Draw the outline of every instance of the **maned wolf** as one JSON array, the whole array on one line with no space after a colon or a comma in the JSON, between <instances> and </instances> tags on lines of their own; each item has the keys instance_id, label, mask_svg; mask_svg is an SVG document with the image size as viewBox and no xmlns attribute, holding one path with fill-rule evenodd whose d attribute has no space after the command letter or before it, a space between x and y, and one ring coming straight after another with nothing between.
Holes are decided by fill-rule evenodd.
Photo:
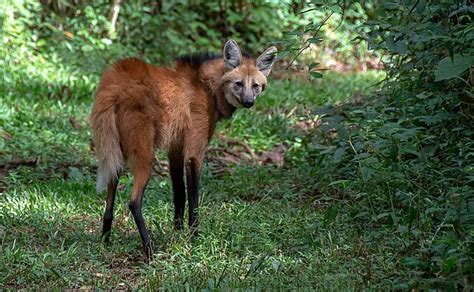
<instances>
[{"instance_id":1,"label":"maned wolf","mask_svg":"<svg viewBox=\"0 0 474 292\"><path fill-rule=\"evenodd\" d=\"M229 39L224 46L223 55L205 53L189 55L177 59L175 68L153 66L135 58L120 60L103 73L91 114L91 120L97 157L99 162L97 188L99 192L106 187L108 192L103 220L103 239L108 243L113 217L113 207L119 176L126 164L133 174L133 187L129 207L138 228L147 260L152 258L152 250L150 240L141 211L141 204L144 191L151 174L155 148L167 149L169 159L175 206L174 221L176 228L182 228L186 195L184 177L184 171L186 175L189 215L189 225L194 231L198 223L197 213L199 180L204 153L218 120L231 117L235 110L242 107L249 108L254 104L256 98L264 91L277 51L273 46L267 49L255 60L243 54L235 41Z\"/></svg>"}]
</instances>

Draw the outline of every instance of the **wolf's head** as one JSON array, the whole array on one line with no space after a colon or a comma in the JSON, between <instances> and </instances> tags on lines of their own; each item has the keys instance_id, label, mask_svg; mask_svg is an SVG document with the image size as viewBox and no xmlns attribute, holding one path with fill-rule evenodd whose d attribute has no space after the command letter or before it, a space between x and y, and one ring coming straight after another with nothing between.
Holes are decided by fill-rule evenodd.
<instances>
[{"instance_id":1,"label":"wolf's head","mask_svg":"<svg viewBox=\"0 0 474 292\"><path fill-rule=\"evenodd\" d=\"M234 40L229 40L224 44L223 55L225 66L225 72L221 79L221 85L227 102L237 108L245 107L250 108L254 103L257 97L264 91L267 84L267 76L270 74L273 63L275 61L277 50L274 46L268 48L255 60L243 56L239 47Z\"/></svg>"}]
</instances>

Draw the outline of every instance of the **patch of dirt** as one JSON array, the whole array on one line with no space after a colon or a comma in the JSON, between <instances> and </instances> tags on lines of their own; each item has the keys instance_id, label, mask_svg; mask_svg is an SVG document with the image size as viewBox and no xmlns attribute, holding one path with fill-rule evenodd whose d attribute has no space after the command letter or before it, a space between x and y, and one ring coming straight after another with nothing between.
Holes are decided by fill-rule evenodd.
<instances>
[{"instance_id":1,"label":"patch of dirt","mask_svg":"<svg viewBox=\"0 0 474 292\"><path fill-rule=\"evenodd\" d=\"M109 270L115 274L120 274L122 278L127 278L135 275L139 272L132 268L134 264L141 263L143 262L144 258L138 250L136 253L124 254L120 254L114 257L109 265Z\"/></svg>"},{"instance_id":2,"label":"patch of dirt","mask_svg":"<svg viewBox=\"0 0 474 292\"><path fill-rule=\"evenodd\" d=\"M209 166L213 174L217 176L234 172L233 167L235 165L250 165L254 166L263 165L274 165L278 167L283 167L285 163L285 154L288 149L286 145L281 144L271 150L257 154L253 150L249 145L244 142L223 136L216 137L220 140L219 146L208 147L205 159ZM158 176L163 177L169 176L169 164L167 160L161 160L155 157L154 171Z\"/></svg>"},{"instance_id":3,"label":"patch of dirt","mask_svg":"<svg viewBox=\"0 0 474 292\"><path fill-rule=\"evenodd\" d=\"M226 146L210 147L207 152L206 161L211 165L211 171L216 175L220 175L226 173L233 173L234 171L232 167L234 165L241 165L243 164L255 166L262 165L274 165L278 167L283 167L285 162L284 163L285 154L287 150L287 145L281 144L269 151L256 154L251 147L242 141L220 136L219 139L223 143L219 143Z\"/></svg>"}]
</instances>

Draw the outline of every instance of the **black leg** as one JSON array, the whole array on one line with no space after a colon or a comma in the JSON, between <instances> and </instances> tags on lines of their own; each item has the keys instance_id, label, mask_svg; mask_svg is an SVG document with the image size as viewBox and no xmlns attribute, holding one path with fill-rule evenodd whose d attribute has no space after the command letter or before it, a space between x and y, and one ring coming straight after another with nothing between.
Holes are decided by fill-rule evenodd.
<instances>
[{"instance_id":1,"label":"black leg","mask_svg":"<svg viewBox=\"0 0 474 292\"><path fill-rule=\"evenodd\" d=\"M170 169L170 173L172 182L174 199L173 198L175 210L174 215L174 223L176 229L182 229L183 225L184 211L186 194L185 190L184 175L184 165L183 158L182 154L176 154L170 153L169 157Z\"/></svg>"},{"instance_id":2,"label":"black leg","mask_svg":"<svg viewBox=\"0 0 474 292\"><path fill-rule=\"evenodd\" d=\"M103 223L102 236L103 240L106 244L110 242L110 235L113 218L114 201L115 201L116 192L118 184L118 178L114 178L108 185L108 193L106 201L106 206L103 219Z\"/></svg>"},{"instance_id":3,"label":"black leg","mask_svg":"<svg viewBox=\"0 0 474 292\"><path fill-rule=\"evenodd\" d=\"M139 192L138 195L132 194L132 199L129 204L129 208L134 218L136 224L138 228L139 233L141 237L144 253L147 259L147 260L151 260L153 256L152 248L147 229L145 223L141 210L141 206L143 194L145 187L140 190L136 190Z\"/></svg>"},{"instance_id":4,"label":"black leg","mask_svg":"<svg viewBox=\"0 0 474 292\"><path fill-rule=\"evenodd\" d=\"M194 158L192 158L187 161L186 166L186 170L188 193L189 220L189 225L191 228L193 233L196 234L198 233L196 231L198 226L198 209L197 211L199 200L199 188L200 170L201 162Z\"/></svg>"}]
</instances>

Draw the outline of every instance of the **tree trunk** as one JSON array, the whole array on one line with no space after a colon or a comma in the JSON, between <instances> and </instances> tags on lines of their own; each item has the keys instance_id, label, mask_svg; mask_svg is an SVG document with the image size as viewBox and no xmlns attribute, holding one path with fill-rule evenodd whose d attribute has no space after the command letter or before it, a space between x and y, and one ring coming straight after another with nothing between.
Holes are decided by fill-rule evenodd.
<instances>
[{"instance_id":1,"label":"tree trunk","mask_svg":"<svg viewBox=\"0 0 474 292\"><path fill-rule=\"evenodd\" d=\"M111 36L115 33L117 20L118 18L121 6L123 0L113 0L112 6L109 14L110 28L109 32L109 36Z\"/></svg>"}]
</instances>

